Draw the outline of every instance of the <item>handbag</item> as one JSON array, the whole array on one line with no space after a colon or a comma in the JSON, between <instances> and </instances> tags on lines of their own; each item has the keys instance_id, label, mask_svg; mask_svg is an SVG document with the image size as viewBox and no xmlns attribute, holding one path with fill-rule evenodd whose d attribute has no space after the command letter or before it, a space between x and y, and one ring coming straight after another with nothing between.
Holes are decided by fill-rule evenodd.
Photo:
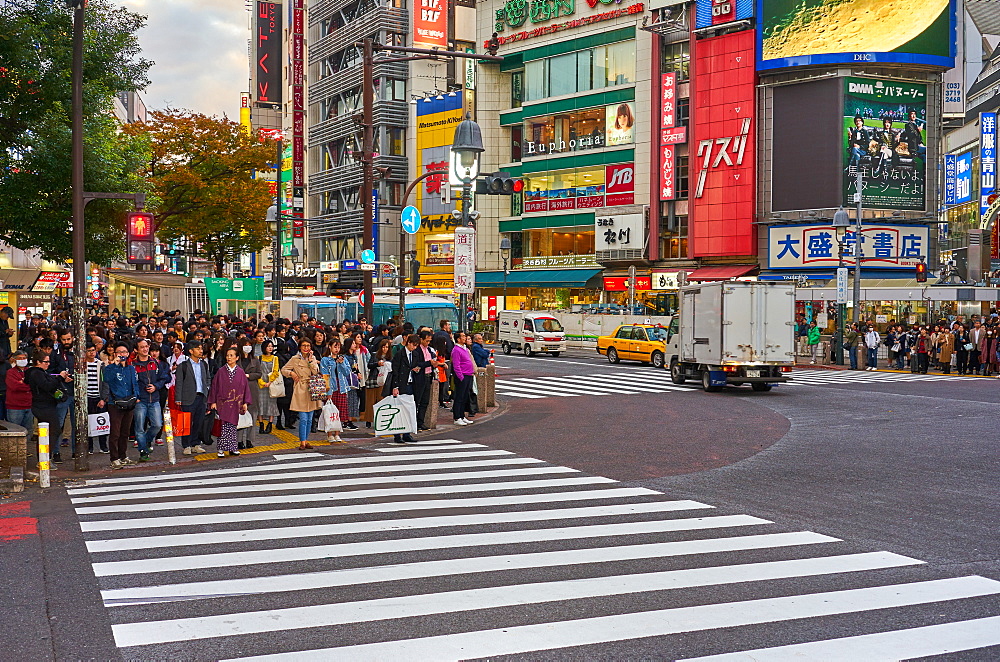
<instances>
[{"instance_id":1,"label":"handbag","mask_svg":"<svg viewBox=\"0 0 1000 662\"><path fill-rule=\"evenodd\" d=\"M138 401L137 396L133 396L126 398L117 398L113 400L113 404L119 409L123 411L130 411L134 409Z\"/></svg>"},{"instance_id":2,"label":"handbag","mask_svg":"<svg viewBox=\"0 0 1000 662\"><path fill-rule=\"evenodd\" d=\"M382 365L378 367L378 373L376 381L378 387L383 387L388 376L391 372L391 365L388 361Z\"/></svg>"},{"instance_id":3,"label":"handbag","mask_svg":"<svg viewBox=\"0 0 1000 662\"><path fill-rule=\"evenodd\" d=\"M339 409L335 405L332 400L328 400L323 406L317 428L322 431L329 433L338 433L343 431L343 426L340 417Z\"/></svg>"},{"instance_id":4,"label":"handbag","mask_svg":"<svg viewBox=\"0 0 1000 662\"><path fill-rule=\"evenodd\" d=\"M267 388L271 398L281 398L285 396L285 388L284 381L280 377L269 383Z\"/></svg>"},{"instance_id":5,"label":"handbag","mask_svg":"<svg viewBox=\"0 0 1000 662\"><path fill-rule=\"evenodd\" d=\"M974 345L971 343L965 343L962 348L966 351L970 351L973 349Z\"/></svg>"},{"instance_id":6,"label":"handbag","mask_svg":"<svg viewBox=\"0 0 1000 662\"><path fill-rule=\"evenodd\" d=\"M237 429L245 429L253 426L253 418L249 411L240 414L237 424Z\"/></svg>"},{"instance_id":7,"label":"handbag","mask_svg":"<svg viewBox=\"0 0 1000 662\"><path fill-rule=\"evenodd\" d=\"M310 399L314 401L326 400L328 388L326 381L322 375L313 375L309 377L307 385Z\"/></svg>"},{"instance_id":8,"label":"handbag","mask_svg":"<svg viewBox=\"0 0 1000 662\"><path fill-rule=\"evenodd\" d=\"M901 350L901 346L900 342L896 342L891 346L891 351L895 352L899 352Z\"/></svg>"}]
</instances>

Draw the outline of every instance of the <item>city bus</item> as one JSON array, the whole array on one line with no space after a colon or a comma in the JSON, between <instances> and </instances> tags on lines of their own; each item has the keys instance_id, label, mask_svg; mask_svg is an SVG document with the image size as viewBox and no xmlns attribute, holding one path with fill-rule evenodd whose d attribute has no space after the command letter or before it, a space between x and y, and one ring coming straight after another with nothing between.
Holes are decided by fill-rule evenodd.
<instances>
[{"instance_id":1,"label":"city bus","mask_svg":"<svg viewBox=\"0 0 1000 662\"><path fill-rule=\"evenodd\" d=\"M456 306L446 298L420 294L406 294L405 299L405 319L414 325L415 329L425 325L437 330L440 320L449 320L456 329L458 325L458 311ZM345 300L337 297L308 297L295 299L295 319L300 313L305 313L323 323L333 325L346 319L355 320L364 315L364 311L356 295ZM371 324L375 326L385 323L399 314L399 297L392 288L377 288L375 294Z\"/></svg>"}]
</instances>

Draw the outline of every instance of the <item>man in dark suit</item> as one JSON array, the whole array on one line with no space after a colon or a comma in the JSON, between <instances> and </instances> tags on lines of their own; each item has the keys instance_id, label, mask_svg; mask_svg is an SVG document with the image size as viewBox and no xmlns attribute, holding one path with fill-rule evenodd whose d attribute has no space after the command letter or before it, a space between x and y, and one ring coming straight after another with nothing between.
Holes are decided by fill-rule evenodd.
<instances>
[{"instance_id":1,"label":"man in dark suit","mask_svg":"<svg viewBox=\"0 0 1000 662\"><path fill-rule=\"evenodd\" d=\"M202 428L207 408L207 395L212 382L208 365L208 361L204 359L204 348L201 341L194 340L187 343L186 349L189 359L178 364L175 373L175 399L181 410L191 414L191 423L190 434L182 438L183 454L187 455L205 453L206 451L202 445Z\"/></svg>"},{"instance_id":2,"label":"man in dark suit","mask_svg":"<svg viewBox=\"0 0 1000 662\"><path fill-rule=\"evenodd\" d=\"M392 370L383 388L383 396L413 395L416 376L423 370L424 364L422 352L418 349L419 343L419 337L412 334L406 338L404 350L396 353L391 362ZM415 440L410 433L400 435L394 435L394 443L414 443Z\"/></svg>"},{"instance_id":3,"label":"man in dark suit","mask_svg":"<svg viewBox=\"0 0 1000 662\"><path fill-rule=\"evenodd\" d=\"M414 376L413 385L414 398L417 410L418 430L430 430L425 421L429 401L430 390L435 382L435 373L433 365L436 355L434 348L430 346L433 334L428 328L417 333L419 344L414 353L418 362L414 365L420 369Z\"/></svg>"}]
</instances>

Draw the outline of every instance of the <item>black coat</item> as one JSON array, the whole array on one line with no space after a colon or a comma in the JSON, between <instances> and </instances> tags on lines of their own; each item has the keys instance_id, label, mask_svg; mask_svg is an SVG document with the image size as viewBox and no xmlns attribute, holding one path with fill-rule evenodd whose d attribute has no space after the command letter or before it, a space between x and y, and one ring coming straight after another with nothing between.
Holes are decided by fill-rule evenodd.
<instances>
[{"instance_id":1,"label":"black coat","mask_svg":"<svg viewBox=\"0 0 1000 662\"><path fill-rule=\"evenodd\" d=\"M426 367L429 363L422 360L422 354L414 353L414 362L409 359L410 353L405 347L392 358L392 370L385 382L382 393L383 397L391 395L393 389L399 389L400 394L413 394L412 383L409 378L413 368Z\"/></svg>"}]
</instances>

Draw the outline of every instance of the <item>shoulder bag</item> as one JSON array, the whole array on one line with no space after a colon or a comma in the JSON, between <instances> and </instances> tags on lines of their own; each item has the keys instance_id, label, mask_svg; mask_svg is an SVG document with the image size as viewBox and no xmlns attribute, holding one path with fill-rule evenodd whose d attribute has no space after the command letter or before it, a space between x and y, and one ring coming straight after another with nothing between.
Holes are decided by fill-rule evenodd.
<instances>
[{"instance_id":1,"label":"shoulder bag","mask_svg":"<svg viewBox=\"0 0 1000 662\"><path fill-rule=\"evenodd\" d=\"M316 401L321 401L327 399L327 383L322 375L316 374L318 375L313 375L308 378L308 390L311 400Z\"/></svg>"},{"instance_id":2,"label":"shoulder bag","mask_svg":"<svg viewBox=\"0 0 1000 662\"><path fill-rule=\"evenodd\" d=\"M126 398L117 398L113 400L114 406L120 410L125 411L130 411L134 409L138 401L137 396L133 396Z\"/></svg>"}]
</instances>

